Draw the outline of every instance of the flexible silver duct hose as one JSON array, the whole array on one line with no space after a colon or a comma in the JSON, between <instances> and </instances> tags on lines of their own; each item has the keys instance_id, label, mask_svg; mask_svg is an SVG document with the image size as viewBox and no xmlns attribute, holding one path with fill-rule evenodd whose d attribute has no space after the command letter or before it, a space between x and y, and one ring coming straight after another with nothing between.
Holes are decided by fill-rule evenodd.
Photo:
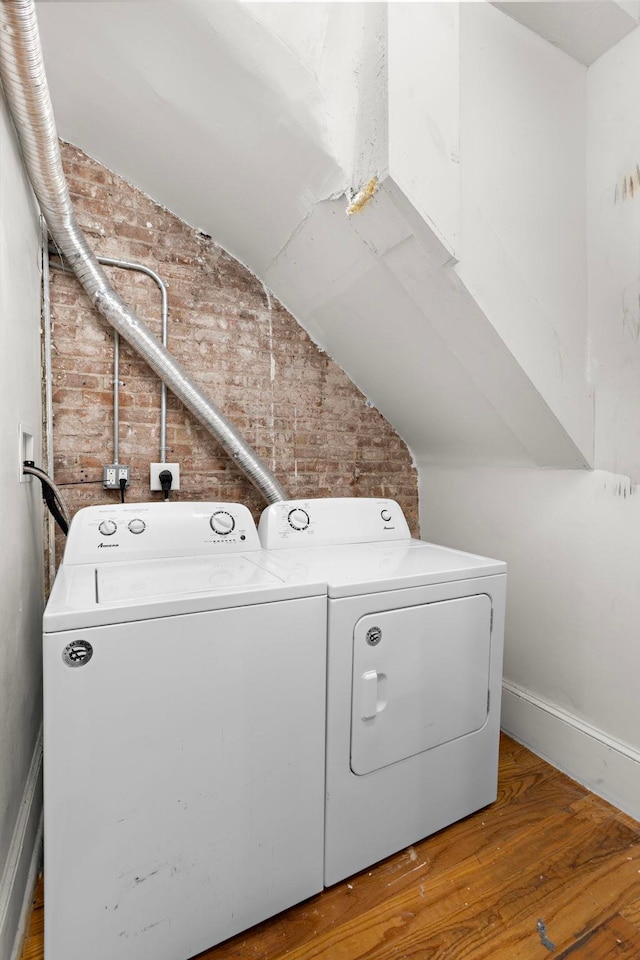
<instances>
[{"instance_id":1,"label":"flexible silver duct hose","mask_svg":"<svg viewBox=\"0 0 640 960\"><path fill-rule=\"evenodd\" d=\"M52 236L71 266L93 304L112 326L142 356L157 375L217 440L269 503L286 499L286 492L233 426L192 382L181 366L125 304L111 286L78 224L72 206L62 165L55 122L45 72L33 0L0 0L0 76L31 183Z\"/></svg>"}]
</instances>

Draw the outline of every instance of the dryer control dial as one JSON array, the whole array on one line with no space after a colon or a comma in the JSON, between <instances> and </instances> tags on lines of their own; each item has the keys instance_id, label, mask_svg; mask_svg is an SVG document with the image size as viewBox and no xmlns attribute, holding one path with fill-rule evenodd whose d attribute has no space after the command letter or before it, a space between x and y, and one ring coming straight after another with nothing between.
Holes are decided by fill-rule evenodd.
<instances>
[{"instance_id":1,"label":"dryer control dial","mask_svg":"<svg viewBox=\"0 0 640 960\"><path fill-rule=\"evenodd\" d=\"M131 520L128 525L129 531L133 534L139 534L143 533L146 528L146 525L144 521L136 518Z\"/></svg>"},{"instance_id":2,"label":"dryer control dial","mask_svg":"<svg viewBox=\"0 0 640 960\"><path fill-rule=\"evenodd\" d=\"M223 536L230 534L235 529L235 521L233 517L228 511L220 510L214 512L210 518L210 526L214 533Z\"/></svg>"},{"instance_id":3,"label":"dryer control dial","mask_svg":"<svg viewBox=\"0 0 640 960\"><path fill-rule=\"evenodd\" d=\"M391 521L392 517L391 512L386 508L381 511L381 517L383 521L387 522Z\"/></svg>"},{"instance_id":4,"label":"dryer control dial","mask_svg":"<svg viewBox=\"0 0 640 960\"><path fill-rule=\"evenodd\" d=\"M117 530L117 524L112 520L104 520L99 523L98 528L99 533L104 536L111 536L115 534Z\"/></svg>"},{"instance_id":5,"label":"dryer control dial","mask_svg":"<svg viewBox=\"0 0 640 960\"><path fill-rule=\"evenodd\" d=\"M288 514L288 523L294 530L301 531L305 530L309 526L310 520L308 513L303 508L293 508Z\"/></svg>"}]
</instances>

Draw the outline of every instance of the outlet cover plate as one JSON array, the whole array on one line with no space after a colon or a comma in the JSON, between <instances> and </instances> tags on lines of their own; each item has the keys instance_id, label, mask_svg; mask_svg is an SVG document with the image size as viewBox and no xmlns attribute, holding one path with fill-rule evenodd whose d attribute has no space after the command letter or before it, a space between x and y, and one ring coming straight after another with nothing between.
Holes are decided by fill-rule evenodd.
<instances>
[{"instance_id":1,"label":"outlet cover plate","mask_svg":"<svg viewBox=\"0 0 640 960\"><path fill-rule=\"evenodd\" d=\"M106 489L120 489L120 481L123 477L126 480L125 489L130 486L130 468L128 465L116 464L111 464L103 466L103 487Z\"/></svg>"},{"instance_id":2,"label":"outlet cover plate","mask_svg":"<svg viewBox=\"0 0 640 960\"><path fill-rule=\"evenodd\" d=\"M23 473L23 464L25 460L35 461L35 455L34 432L31 428L22 423L18 423L19 462L18 466L19 474L19 483L31 482L33 475Z\"/></svg>"},{"instance_id":3,"label":"outlet cover plate","mask_svg":"<svg viewBox=\"0 0 640 960\"><path fill-rule=\"evenodd\" d=\"M160 473L164 470L169 470L172 474L172 478L171 491L180 490L180 465L177 463L163 463L150 463L150 491L161 491L162 487L159 478Z\"/></svg>"}]
</instances>

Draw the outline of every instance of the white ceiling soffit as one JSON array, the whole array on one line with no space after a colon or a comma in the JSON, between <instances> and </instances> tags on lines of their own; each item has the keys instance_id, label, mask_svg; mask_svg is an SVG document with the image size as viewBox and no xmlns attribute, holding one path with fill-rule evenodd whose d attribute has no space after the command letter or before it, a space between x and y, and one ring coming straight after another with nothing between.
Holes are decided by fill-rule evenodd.
<instances>
[{"instance_id":1,"label":"white ceiling soffit","mask_svg":"<svg viewBox=\"0 0 640 960\"><path fill-rule=\"evenodd\" d=\"M528 372L492 326L455 271L455 262L411 202L401 203L386 170L386 95L376 99L386 71L378 53L384 48L386 5L374 3L298 3L269 5L193 0L141 2L47 2L36 4L58 132L194 226L205 231L262 278L409 443L416 456L460 462L579 467L586 463L581 447L546 399L534 370ZM459 36L449 23L455 4L396 5L442 22L441 34L457 52ZM355 219L346 216L348 190L379 172L377 197ZM443 114L458 100L457 61L452 91L447 56L428 58L443 67ZM507 25L512 22L484 3L468 5ZM396 137L412 125L414 113L407 111ZM400 34L396 60L402 62L405 36ZM457 169L457 155L448 154L448 169Z\"/></svg>"},{"instance_id":2,"label":"white ceiling soffit","mask_svg":"<svg viewBox=\"0 0 640 960\"><path fill-rule=\"evenodd\" d=\"M210 232L216 240L260 275L315 201L345 189L345 175L337 160L312 72L273 35L256 21L248 4L202 0L155 0L151 2L47 2L37 2L37 13L58 132L193 225Z\"/></svg>"},{"instance_id":3,"label":"white ceiling soffit","mask_svg":"<svg viewBox=\"0 0 640 960\"><path fill-rule=\"evenodd\" d=\"M585 65L588 66L621 40L640 23L640 0L624 0L620 3L613 0L549 0L501 2L497 0L493 5Z\"/></svg>"}]
</instances>

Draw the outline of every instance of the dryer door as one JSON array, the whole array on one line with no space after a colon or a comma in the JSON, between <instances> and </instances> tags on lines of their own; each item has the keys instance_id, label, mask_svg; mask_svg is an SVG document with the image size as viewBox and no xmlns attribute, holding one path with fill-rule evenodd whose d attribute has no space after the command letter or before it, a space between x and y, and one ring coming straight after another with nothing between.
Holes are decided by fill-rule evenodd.
<instances>
[{"instance_id":1,"label":"dryer door","mask_svg":"<svg viewBox=\"0 0 640 960\"><path fill-rule=\"evenodd\" d=\"M480 729L487 719L488 706L491 624L491 599L485 594L471 596L367 615L357 621L354 632L352 694L351 769L357 776L369 773Z\"/></svg>"}]
</instances>

